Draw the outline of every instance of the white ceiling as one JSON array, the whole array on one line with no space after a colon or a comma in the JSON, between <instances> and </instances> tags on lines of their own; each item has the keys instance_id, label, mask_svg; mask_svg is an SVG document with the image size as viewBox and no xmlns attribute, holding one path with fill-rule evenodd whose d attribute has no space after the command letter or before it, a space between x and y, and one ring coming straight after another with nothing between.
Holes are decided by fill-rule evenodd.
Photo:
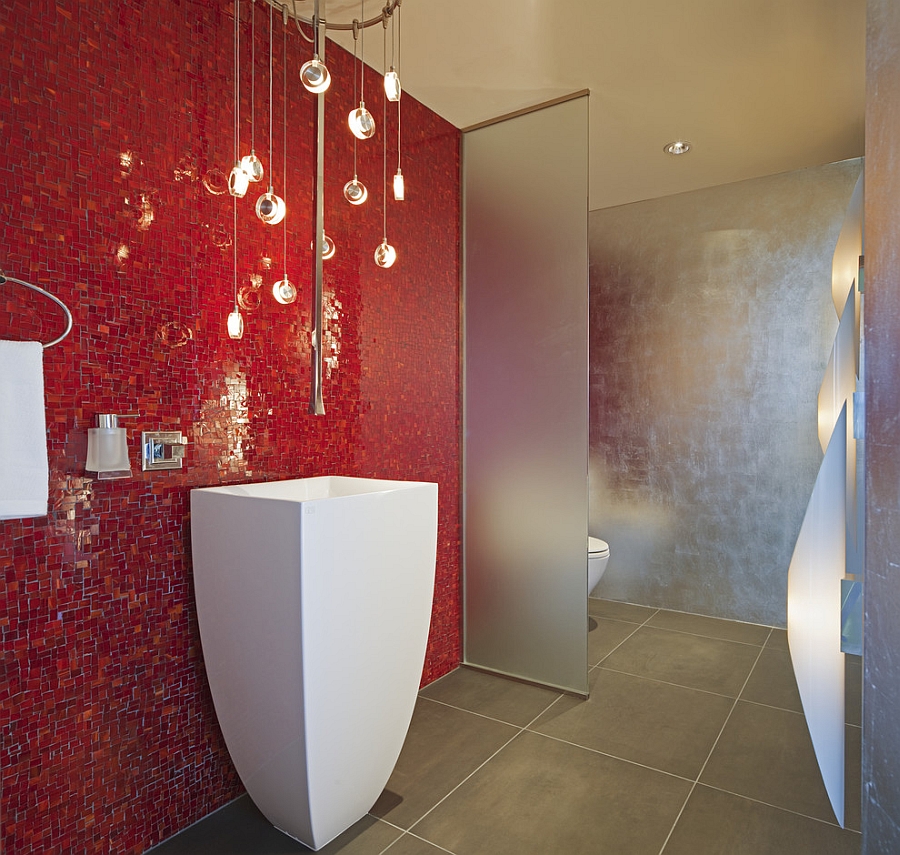
<instances>
[{"instance_id":1,"label":"white ceiling","mask_svg":"<svg viewBox=\"0 0 900 855\"><path fill-rule=\"evenodd\" d=\"M865 0L402 0L400 75L404 90L460 129L583 89L590 89L590 208L596 209L854 157L864 154L865 36ZM360 0L320 0L328 21L349 22L360 15ZM381 27L366 30L365 61L380 70L383 50ZM680 158L664 154L663 145L678 138L690 140L694 150ZM365 18L379 14L383 0L367 0ZM352 36L331 31L329 35L352 51ZM301 15L311 15L312 1L296 4Z\"/></svg>"}]
</instances>

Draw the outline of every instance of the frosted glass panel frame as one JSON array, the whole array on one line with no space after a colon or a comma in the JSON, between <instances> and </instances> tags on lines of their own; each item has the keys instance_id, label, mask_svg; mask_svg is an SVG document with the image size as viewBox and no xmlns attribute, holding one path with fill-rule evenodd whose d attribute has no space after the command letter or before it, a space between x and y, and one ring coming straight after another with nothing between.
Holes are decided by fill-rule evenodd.
<instances>
[{"instance_id":1,"label":"frosted glass panel frame","mask_svg":"<svg viewBox=\"0 0 900 855\"><path fill-rule=\"evenodd\" d=\"M582 694L587 692L587 578L588 340L588 98L581 97L463 134L463 163L465 264L464 625L464 662L473 665Z\"/></svg>"}]
</instances>

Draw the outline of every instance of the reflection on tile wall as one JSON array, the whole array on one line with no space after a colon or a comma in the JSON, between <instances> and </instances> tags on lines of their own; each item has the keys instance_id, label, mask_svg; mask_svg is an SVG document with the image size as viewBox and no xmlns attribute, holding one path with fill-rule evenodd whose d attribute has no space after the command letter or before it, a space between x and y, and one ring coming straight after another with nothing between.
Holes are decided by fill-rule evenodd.
<instances>
[{"instance_id":1,"label":"reflection on tile wall","mask_svg":"<svg viewBox=\"0 0 900 855\"><path fill-rule=\"evenodd\" d=\"M648 605L779 626L785 626L787 569L821 456L816 433L816 398L836 327L831 295L831 261L835 243L861 164L855 160L598 211L590 216L591 297L590 464L591 492L590 533L609 541L611 558L595 595Z\"/></svg>"},{"instance_id":2,"label":"reflection on tile wall","mask_svg":"<svg viewBox=\"0 0 900 855\"><path fill-rule=\"evenodd\" d=\"M388 236L401 256L391 272L375 267L372 255L381 238L381 135L359 146L359 177L369 185L370 202L359 210L344 203L340 189L352 175L352 145L341 129L352 102L351 56L333 46L328 57L336 82L327 100L326 229L339 248L325 273L328 327L324 418L308 417L314 112L296 74L309 45L274 17L274 151L268 145L268 18L265 3L242 3L242 141L247 150L255 114L255 147L288 206L287 232L261 224L251 212L260 189L238 203L238 283L247 326L244 341L229 341L224 328L233 289L233 200L220 190L233 161L232 5L226 0L124 0L115 4L62 0L49 6L14 0L0 7L0 116L5 156L0 168L0 269L53 291L72 308L76 325L68 340L44 354L51 477L49 517L0 523L0 674L3 851L19 855L142 852L241 792L219 734L204 677L191 588L188 501L191 486L331 473L438 481L440 488L439 550L434 613L423 682L439 677L459 662L458 131L405 95L403 102L405 203L388 202ZM87 427L98 412L126 414L134 478L101 483L84 477ZM59 325L54 309L28 292L0 292L0 338L53 337ZM140 430L183 430L189 441L185 470L142 475L136 457ZM297 304L282 308L271 298L270 285L286 271L301 290ZM256 14L256 106L251 110L250 9ZM287 53L287 135L282 135L284 49ZM366 90L378 121L382 111L375 77Z\"/></svg>"}]
</instances>

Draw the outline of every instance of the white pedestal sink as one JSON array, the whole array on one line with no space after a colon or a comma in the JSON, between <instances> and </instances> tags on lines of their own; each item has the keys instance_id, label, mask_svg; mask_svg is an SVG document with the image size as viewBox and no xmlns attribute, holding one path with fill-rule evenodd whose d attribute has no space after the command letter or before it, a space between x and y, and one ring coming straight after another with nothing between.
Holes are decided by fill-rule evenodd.
<instances>
[{"instance_id":1,"label":"white pedestal sink","mask_svg":"<svg viewBox=\"0 0 900 855\"><path fill-rule=\"evenodd\" d=\"M367 813L383 790L405 739L421 677L431 613L437 537L437 484L340 477L314 478L191 490L191 522L195 591L204 659L217 715L231 758L251 798L273 825L313 849L319 849Z\"/></svg>"}]
</instances>

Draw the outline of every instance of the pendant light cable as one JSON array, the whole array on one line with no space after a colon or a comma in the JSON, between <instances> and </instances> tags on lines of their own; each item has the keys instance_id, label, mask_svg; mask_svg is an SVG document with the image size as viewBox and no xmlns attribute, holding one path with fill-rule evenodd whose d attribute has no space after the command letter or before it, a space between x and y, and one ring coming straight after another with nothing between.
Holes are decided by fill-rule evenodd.
<instances>
[{"instance_id":1,"label":"pendant light cable","mask_svg":"<svg viewBox=\"0 0 900 855\"><path fill-rule=\"evenodd\" d=\"M360 103L364 103L364 44L365 26L362 27L360 42ZM365 0L361 0L361 20L365 22L364 7Z\"/></svg>"},{"instance_id":2,"label":"pendant light cable","mask_svg":"<svg viewBox=\"0 0 900 855\"><path fill-rule=\"evenodd\" d=\"M356 68L357 62L357 46L359 35L358 22L354 19L353 24L354 50L354 69ZM354 180L357 176L357 155L358 139L354 133L353 137L354 153ZM357 103L358 85L357 77L354 70L354 97L353 104Z\"/></svg>"},{"instance_id":3,"label":"pendant light cable","mask_svg":"<svg viewBox=\"0 0 900 855\"><path fill-rule=\"evenodd\" d=\"M251 11L251 154L255 149L255 6L256 0L252 0Z\"/></svg>"},{"instance_id":4,"label":"pendant light cable","mask_svg":"<svg viewBox=\"0 0 900 855\"><path fill-rule=\"evenodd\" d=\"M238 215L237 200L243 193L232 192L233 207L233 310L226 319L226 327L229 338L236 340L241 339L243 335L243 319L240 313L238 303L238 271L237 226ZM235 165L229 178L229 191L234 189L234 178L238 173L243 174L238 161L239 153L239 17L240 13L239 0L235 0L234 15L235 21L234 44L235 103L234 118Z\"/></svg>"},{"instance_id":5,"label":"pendant light cable","mask_svg":"<svg viewBox=\"0 0 900 855\"><path fill-rule=\"evenodd\" d=\"M239 45L240 41L239 32L240 4L240 0L235 0L234 15L235 27L234 50L234 73L235 77L234 84L235 88L234 95L235 106L234 115L234 161L237 165L240 161L239 146L240 106L239 63Z\"/></svg>"},{"instance_id":6,"label":"pendant light cable","mask_svg":"<svg viewBox=\"0 0 900 855\"><path fill-rule=\"evenodd\" d=\"M383 180L382 184L383 196L383 241L387 242L386 231L386 201L387 197L386 190L386 183L387 169L386 165L387 159L387 145L386 122L386 108L387 98L383 99L383 116L382 120L383 134Z\"/></svg>"},{"instance_id":7,"label":"pendant light cable","mask_svg":"<svg viewBox=\"0 0 900 855\"><path fill-rule=\"evenodd\" d=\"M235 78L235 163L238 163L239 155L239 38L239 0L235 0L235 52L234 56ZM237 204L237 196L233 196L233 287L234 309L235 314L239 313L238 302L238 280L237 269L238 265L237 232L238 209ZM230 329L228 334L233 336L234 331Z\"/></svg>"},{"instance_id":8,"label":"pendant light cable","mask_svg":"<svg viewBox=\"0 0 900 855\"><path fill-rule=\"evenodd\" d=\"M283 26L283 67L282 71L283 85L283 116L282 120L283 128L283 176L282 191L285 202L287 194L286 187L286 111L287 89L286 85L287 73L286 44L286 26ZM285 282L289 281L287 270L288 266L287 259L287 221L285 216L283 223L283 242L284 276Z\"/></svg>"},{"instance_id":9,"label":"pendant light cable","mask_svg":"<svg viewBox=\"0 0 900 855\"><path fill-rule=\"evenodd\" d=\"M290 280L288 275L287 234L287 222L285 214L286 207L284 200L275 197L273 201L276 213L265 221L274 224L283 223L283 258L284 272L283 279L276 282L273 286L273 295L278 303L285 305L291 304L296 300L297 292L296 288ZM286 195L287 153L286 111L287 97L287 34L288 24L286 7L282 7L283 12L282 19L282 180L283 184L282 191ZM270 113L274 111L272 106Z\"/></svg>"},{"instance_id":10,"label":"pendant light cable","mask_svg":"<svg viewBox=\"0 0 900 855\"><path fill-rule=\"evenodd\" d=\"M398 5L395 10L396 18L396 63L395 70L399 76L400 70L400 49L402 42L400 36L400 9ZM400 155L401 153L401 98L398 98L397 137L397 166L399 174L401 159ZM394 19L392 15L392 66L394 59Z\"/></svg>"}]
</instances>

